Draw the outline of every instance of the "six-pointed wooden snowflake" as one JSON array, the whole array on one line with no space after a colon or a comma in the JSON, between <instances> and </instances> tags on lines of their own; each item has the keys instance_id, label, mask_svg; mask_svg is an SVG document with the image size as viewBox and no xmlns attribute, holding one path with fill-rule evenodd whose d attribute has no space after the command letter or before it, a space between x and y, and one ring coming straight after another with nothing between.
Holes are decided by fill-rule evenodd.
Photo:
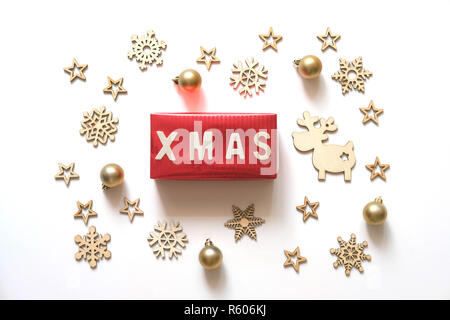
<instances>
[{"instance_id":1,"label":"six-pointed wooden snowflake","mask_svg":"<svg viewBox=\"0 0 450 320\"><path fill-rule=\"evenodd\" d=\"M157 234L151 232L148 239L150 247L152 247L157 244L157 247L152 250L156 257L162 256L163 260L165 257L165 250L169 250L169 256L170 260L174 255L176 259L181 254L181 250L176 246L178 245L183 248L187 245L184 244L189 241L185 233L178 233L183 231L178 221L175 225L171 220L170 225L170 229L167 229L167 223L165 220L162 224L158 221L158 225L154 227L155 231L160 232Z\"/></svg>"},{"instance_id":2,"label":"six-pointed wooden snowflake","mask_svg":"<svg viewBox=\"0 0 450 320\"><path fill-rule=\"evenodd\" d=\"M361 265L361 262L365 260L370 261L372 257L363 253L364 250L369 244L365 241L359 244L356 243L356 238L355 234L351 234L351 239L347 242L343 241L341 237L338 237L337 240L339 242L340 248L336 249L330 249L330 253L336 255L338 259L333 264L334 268L336 268L342 264L345 266L345 275L349 276L352 268L356 268L361 272L365 271Z\"/></svg>"},{"instance_id":3,"label":"six-pointed wooden snowflake","mask_svg":"<svg viewBox=\"0 0 450 320\"><path fill-rule=\"evenodd\" d=\"M256 234L255 227L261 225L266 221L263 219L258 217L254 217L254 213L255 209L254 204L251 204L243 211L236 206L232 205L232 210L234 217L233 219L227 221L225 224L226 227L235 229L235 241L237 241L245 234L249 235L252 239L256 240L257 235Z\"/></svg>"},{"instance_id":4,"label":"six-pointed wooden snowflake","mask_svg":"<svg viewBox=\"0 0 450 320\"><path fill-rule=\"evenodd\" d=\"M232 72L237 74L230 77L233 88L236 89L240 84L242 87L239 91L240 94L252 96L251 88L254 87L257 94L261 88L262 91L265 86L265 81L262 79L266 79L268 71L266 70L264 66L260 66L257 70L256 68L259 63L252 58L245 60L246 64L245 68L240 60L238 63L233 65Z\"/></svg>"},{"instance_id":5,"label":"six-pointed wooden snowflake","mask_svg":"<svg viewBox=\"0 0 450 320\"><path fill-rule=\"evenodd\" d=\"M95 227L91 226L88 230L89 232L85 236L75 235L75 243L78 245L79 249L75 256L76 260L84 259L89 262L91 268L95 268L99 259L103 258L109 259L111 256L111 252L107 248L107 242L110 242L111 237L108 233L102 236L97 233Z\"/></svg>"},{"instance_id":6,"label":"six-pointed wooden snowflake","mask_svg":"<svg viewBox=\"0 0 450 320\"><path fill-rule=\"evenodd\" d=\"M340 70L332 75L332 79L340 82L342 89L342 94L344 95L353 89L357 90L364 93L365 90L364 85L365 80L371 76L373 73L363 68L362 57L359 57L352 61L349 62L342 58L340 58Z\"/></svg>"},{"instance_id":7,"label":"six-pointed wooden snowflake","mask_svg":"<svg viewBox=\"0 0 450 320\"><path fill-rule=\"evenodd\" d=\"M81 136L86 134L86 139L88 142L93 141L94 147L97 147L99 142L103 144L106 144L108 140L114 141L115 137L114 135L117 131L118 118L114 118L111 112L106 110L103 105L100 110L93 108L90 114L84 111L83 116L84 118L81 122L82 128L80 131Z\"/></svg>"},{"instance_id":8,"label":"six-pointed wooden snowflake","mask_svg":"<svg viewBox=\"0 0 450 320\"><path fill-rule=\"evenodd\" d=\"M136 35L132 35L131 39L132 43L132 51L128 51L128 58L131 59L134 57L139 64L140 70L147 70L147 64L151 65L155 62L157 65L161 65L163 63L162 54L162 50L166 48L166 43L155 38L155 34L153 30L147 31L147 35L139 37Z\"/></svg>"}]
</instances>

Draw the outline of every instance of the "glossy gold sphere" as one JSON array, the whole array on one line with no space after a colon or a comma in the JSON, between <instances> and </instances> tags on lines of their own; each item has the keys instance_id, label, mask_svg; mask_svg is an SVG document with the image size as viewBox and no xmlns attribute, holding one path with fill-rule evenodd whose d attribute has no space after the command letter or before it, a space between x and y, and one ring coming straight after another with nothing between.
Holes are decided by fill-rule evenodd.
<instances>
[{"instance_id":1,"label":"glossy gold sphere","mask_svg":"<svg viewBox=\"0 0 450 320\"><path fill-rule=\"evenodd\" d=\"M205 269L210 270L217 269L222 263L223 257L221 252L220 249L213 245L213 244L208 238L205 243L205 247L200 251L199 256L199 261L200 263Z\"/></svg>"},{"instance_id":2,"label":"glossy gold sphere","mask_svg":"<svg viewBox=\"0 0 450 320\"><path fill-rule=\"evenodd\" d=\"M119 165L112 163L105 165L102 169L100 173L100 177L103 184L104 188L111 188L115 187L119 185L123 182L124 178L124 171Z\"/></svg>"},{"instance_id":3,"label":"glossy gold sphere","mask_svg":"<svg viewBox=\"0 0 450 320\"><path fill-rule=\"evenodd\" d=\"M387 217L387 210L382 201L381 197L378 198L374 201L370 202L364 207L363 212L363 216L366 222L371 225L379 225L383 224Z\"/></svg>"},{"instance_id":4,"label":"glossy gold sphere","mask_svg":"<svg viewBox=\"0 0 450 320\"><path fill-rule=\"evenodd\" d=\"M202 79L200 74L195 70L191 69L187 69L182 72L179 76L174 79L175 83L179 85L180 89L186 92L193 92L197 90L201 87Z\"/></svg>"},{"instance_id":5,"label":"glossy gold sphere","mask_svg":"<svg viewBox=\"0 0 450 320\"><path fill-rule=\"evenodd\" d=\"M297 66L297 70L300 75L304 78L306 79L310 79L317 78L320 74L322 69L322 65L321 60L316 56L312 55L308 55L303 57L303 58L299 60L295 60L294 62Z\"/></svg>"}]
</instances>

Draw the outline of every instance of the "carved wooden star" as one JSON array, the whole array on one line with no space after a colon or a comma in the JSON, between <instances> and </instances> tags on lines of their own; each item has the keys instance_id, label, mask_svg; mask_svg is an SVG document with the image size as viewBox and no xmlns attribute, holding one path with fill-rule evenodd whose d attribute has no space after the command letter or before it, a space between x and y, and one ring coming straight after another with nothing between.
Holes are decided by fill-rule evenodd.
<instances>
[{"instance_id":1,"label":"carved wooden star","mask_svg":"<svg viewBox=\"0 0 450 320\"><path fill-rule=\"evenodd\" d=\"M79 177L79 175L74 172L74 163L69 164L71 165L65 166L60 163L58 163L59 169L60 171L55 175L55 179L64 179L65 184L68 186L70 182L71 179L78 179ZM69 171L67 176L65 173L65 171Z\"/></svg>"},{"instance_id":2,"label":"carved wooden star","mask_svg":"<svg viewBox=\"0 0 450 320\"><path fill-rule=\"evenodd\" d=\"M196 61L199 63L205 63L206 66L209 72L211 65L213 62L220 63L220 61L216 56L216 47L210 50L207 50L201 46L200 48L202 55Z\"/></svg>"},{"instance_id":3,"label":"carved wooden star","mask_svg":"<svg viewBox=\"0 0 450 320\"><path fill-rule=\"evenodd\" d=\"M276 52L277 50L277 41L283 40L281 35L274 35L272 27L270 27L269 32L268 34L259 34L259 36L264 42L263 47L262 49L264 50L268 48L269 46L273 48ZM272 39L272 41L269 40Z\"/></svg>"},{"instance_id":4,"label":"carved wooden star","mask_svg":"<svg viewBox=\"0 0 450 320\"><path fill-rule=\"evenodd\" d=\"M113 80L108 76L108 85L107 87L103 89L104 93L108 93L112 94L114 100L116 100L119 93L127 93L127 90L122 87L123 79L124 78L119 78L119 79L115 81ZM115 90L114 86L117 86L117 90Z\"/></svg>"},{"instance_id":5,"label":"carved wooden star","mask_svg":"<svg viewBox=\"0 0 450 320\"><path fill-rule=\"evenodd\" d=\"M88 66L87 64L78 64L78 63L75 58L74 58L71 66L64 68L64 71L70 74L70 82L71 82L77 78L81 79L82 80L86 80L86 78L83 72ZM78 73L73 72L78 69Z\"/></svg>"},{"instance_id":6,"label":"carved wooden star","mask_svg":"<svg viewBox=\"0 0 450 320\"><path fill-rule=\"evenodd\" d=\"M297 210L302 211L303 215L303 221L304 221L311 216L317 219L318 219L318 214L317 216L316 210L319 205L319 202L311 203L310 203L308 198L305 196L304 200L304 204L300 206L296 206ZM312 211L307 211L308 206L310 207Z\"/></svg>"},{"instance_id":7,"label":"carved wooden star","mask_svg":"<svg viewBox=\"0 0 450 320\"><path fill-rule=\"evenodd\" d=\"M372 180L376 178L377 177L379 177L386 181L385 169L386 170L390 168L390 165L388 164L381 164L379 159L377 156L375 162L373 165L366 165L366 168L370 170L371 171L371 175L370 179ZM375 170L379 167L380 168L380 172L378 172Z\"/></svg>"},{"instance_id":8,"label":"carved wooden star","mask_svg":"<svg viewBox=\"0 0 450 320\"><path fill-rule=\"evenodd\" d=\"M377 124L378 126L378 115L382 113L383 113L384 110L375 108L375 106L373 100L371 100L369 106L366 108L360 108L360 111L364 113L364 118L362 122L364 124L371 120ZM372 110L373 114L373 116L370 114Z\"/></svg>"},{"instance_id":9,"label":"carved wooden star","mask_svg":"<svg viewBox=\"0 0 450 320\"><path fill-rule=\"evenodd\" d=\"M306 262L308 260L304 257L300 256L299 247L298 247L292 252L287 251L289 250L284 250L285 256L286 254L286 260L284 264L284 267L292 266L295 270L297 272L299 272L299 264L302 263ZM291 257L296 257L296 259L295 264L292 260L291 262Z\"/></svg>"},{"instance_id":10,"label":"carved wooden star","mask_svg":"<svg viewBox=\"0 0 450 320\"><path fill-rule=\"evenodd\" d=\"M232 209L234 217L233 219L227 221L225 224L226 227L233 228L235 229L235 241L237 241L245 234L249 235L252 239L256 240L257 235L256 234L255 227L256 227L264 223L266 221L263 219L258 217L254 217L254 213L255 209L254 204L250 204L243 212L239 207L233 205Z\"/></svg>"},{"instance_id":11,"label":"carved wooden star","mask_svg":"<svg viewBox=\"0 0 450 320\"><path fill-rule=\"evenodd\" d=\"M77 200L78 211L74 214L74 218L82 218L85 224L86 225L87 225L89 217L93 216L97 216L97 213L92 210L93 201L91 199L88 203L84 204L83 204L78 201ZM88 212L86 216L83 213L83 209L87 210Z\"/></svg>"},{"instance_id":12,"label":"carved wooden star","mask_svg":"<svg viewBox=\"0 0 450 320\"><path fill-rule=\"evenodd\" d=\"M330 47L337 51L336 42L339 38L340 40L340 35L338 34L332 34L330 29L328 26L325 35L318 35L317 38L323 42L321 50L324 51L328 48ZM332 42L331 43L327 42L328 37L330 37Z\"/></svg>"},{"instance_id":13,"label":"carved wooden star","mask_svg":"<svg viewBox=\"0 0 450 320\"><path fill-rule=\"evenodd\" d=\"M124 197L125 208L120 209L120 213L124 213L128 214L131 223L133 221L135 213L136 214L143 215L144 212L139 208L139 206L140 198L138 198L134 201L130 201L128 198ZM130 206L133 207L134 210L130 211Z\"/></svg>"}]
</instances>

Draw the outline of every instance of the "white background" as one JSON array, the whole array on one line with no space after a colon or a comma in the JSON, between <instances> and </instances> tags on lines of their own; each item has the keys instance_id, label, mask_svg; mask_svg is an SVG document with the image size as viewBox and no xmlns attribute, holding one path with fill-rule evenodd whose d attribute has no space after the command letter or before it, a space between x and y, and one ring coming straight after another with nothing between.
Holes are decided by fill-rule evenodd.
<instances>
[{"instance_id":1,"label":"white background","mask_svg":"<svg viewBox=\"0 0 450 320\"><path fill-rule=\"evenodd\" d=\"M260 1L256 2L170 1L53 1L5 2L0 13L1 50L0 87L1 120L0 233L0 298L33 298L218 299L337 299L450 298L450 253L448 188L450 155L448 143L449 110L449 1L377 1L372 3L357 1ZM277 112L280 132L280 168L275 181L166 181L156 182L149 179L149 114L163 111ZM357 162L351 183L344 183L343 175L328 175L325 182L319 182L310 155L296 152L290 134L298 128L295 121L306 110L323 117L334 116L339 129L328 141L339 145L353 140ZM98 217L89 219L101 234L110 233L112 259L100 261L96 270L73 258L77 248L73 236L88 232L82 220L72 218L78 201L93 200ZM178 260L156 260L146 239L158 220L180 220L190 242ZM78 134L83 112L104 105L120 119L115 142L95 148ZM244 99L228 85L233 63L253 56L269 70L266 91L258 96ZM355 270L346 278L343 267L335 270L329 249L337 247L337 236L348 239L355 232L358 241L368 240L372 262L364 262L365 273ZM152 66L142 73L135 61L127 60L131 34L142 34L151 29L167 44L162 67ZM330 78L339 69L338 57L351 60L359 56L373 75L366 83L366 93L351 92L342 97L340 84ZM267 222L256 229L259 238L256 242L247 237L235 244L233 231L222 226L232 216L231 205L243 207L255 202L257 215ZM170 79L189 66L197 69L203 77L202 91L190 98L181 96ZM369 229L362 217L362 207L381 194L390 214L384 226ZM209 236L225 255L222 269L205 273L196 256ZM307 54L315 54L324 62L319 81L302 81L291 62ZM108 162L117 162L126 170L124 186L103 193L99 177L100 168ZM54 179L59 163L73 163L81 179L72 181L69 188ZM292 268L284 269L284 249L294 250L297 245L309 262L301 265L299 275ZM136 216L132 224L119 210L123 205L123 197L140 198L144 216ZM123 78L128 95L120 95L117 102L102 92L108 77ZM380 179L371 182L365 165L374 162L376 156L391 166L385 182ZM213 65L210 72L195 62L200 55L199 47L216 47L221 63ZM368 106L371 99L383 110L378 127L372 123L363 126L360 108ZM319 201L318 220L310 219L305 223L295 207L302 204L305 194L312 201ZM86 81L70 81L63 69L74 59L87 64ZM321 43L316 36L325 32L327 26L341 35L337 50L320 51ZM276 52L270 49L263 52L258 34L267 33L270 26L283 37Z\"/></svg>"}]
</instances>

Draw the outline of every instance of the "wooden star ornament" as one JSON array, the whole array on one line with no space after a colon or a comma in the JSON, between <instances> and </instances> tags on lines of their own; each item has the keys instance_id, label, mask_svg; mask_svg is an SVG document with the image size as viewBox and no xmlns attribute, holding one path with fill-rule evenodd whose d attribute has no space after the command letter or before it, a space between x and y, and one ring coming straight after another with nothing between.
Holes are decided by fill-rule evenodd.
<instances>
[{"instance_id":1,"label":"wooden star ornament","mask_svg":"<svg viewBox=\"0 0 450 320\"><path fill-rule=\"evenodd\" d=\"M227 221L225 224L226 227L235 229L235 239L236 243L244 234L246 234L256 241L257 234L256 236L255 226L256 227L264 223L266 221L263 219L258 217L254 217L255 206L251 203L244 211L237 207L233 205L232 209L234 217L233 219Z\"/></svg>"},{"instance_id":2,"label":"wooden star ornament","mask_svg":"<svg viewBox=\"0 0 450 320\"><path fill-rule=\"evenodd\" d=\"M78 64L77 60L74 58L71 66L64 68L64 71L70 74L70 82L74 81L77 77L78 78L82 80L86 80L86 78L83 72L88 66L87 64ZM78 69L78 72L74 72L77 71Z\"/></svg>"},{"instance_id":3,"label":"wooden star ornament","mask_svg":"<svg viewBox=\"0 0 450 320\"><path fill-rule=\"evenodd\" d=\"M108 76L108 86L105 88L103 90L104 93L110 93L113 97L113 98L116 102L117 97L119 93L123 93L126 94L127 92L127 90L122 86L123 80L123 78L119 78L119 79L115 81ZM117 86L117 90L116 88Z\"/></svg>"},{"instance_id":4,"label":"wooden star ornament","mask_svg":"<svg viewBox=\"0 0 450 320\"><path fill-rule=\"evenodd\" d=\"M371 165L366 165L366 168L370 170L371 172L371 174L370 179L373 180L377 177L379 177L385 181L386 181L385 169L386 170L390 168L390 165L388 164L381 164L379 159L380 158L376 157L375 163ZM380 168L380 170L378 173L377 168Z\"/></svg>"},{"instance_id":5,"label":"wooden star ornament","mask_svg":"<svg viewBox=\"0 0 450 320\"><path fill-rule=\"evenodd\" d=\"M145 214L144 213L139 207L140 198L138 198L134 201L130 201L128 198L124 197L124 199L125 207L120 209L120 213L123 213L128 214L131 223L133 221L135 213L136 214L141 215ZM130 206L131 206L133 210L130 211Z\"/></svg>"},{"instance_id":6,"label":"wooden star ornament","mask_svg":"<svg viewBox=\"0 0 450 320\"><path fill-rule=\"evenodd\" d=\"M304 204L300 206L298 206L295 208L303 213L303 220L304 222L311 216L317 219L318 219L318 214L317 216L316 210L319 205L319 202L310 203L308 198L305 196L304 200ZM311 209L311 211L308 211L308 205Z\"/></svg>"},{"instance_id":7,"label":"wooden star ornament","mask_svg":"<svg viewBox=\"0 0 450 320\"><path fill-rule=\"evenodd\" d=\"M308 260L304 257L300 256L299 246L293 252L287 251L289 250L284 250L285 256L286 256L286 260L284 264L284 267L287 267L292 266L298 274L299 270L299 264L302 263L306 262ZM296 259L295 264L291 259L291 257Z\"/></svg>"},{"instance_id":8,"label":"wooden star ornament","mask_svg":"<svg viewBox=\"0 0 450 320\"><path fill-rule=\"evenodd\" d=\"M202 55L196 61L199 63L205 63L206 66L209 72L211 66L213 62L216 63L220 63L220 61L216 56L216 47L212 48L211 50L207 50L201 46L200 47L201 53Z\"/></svg>"},{"instance_id":9,"label":"wooden star ornament","mask_svg":"<svg viewBox=\"0 0 450 320\"><path fill-rule=\"evenodd\" d=\"M83 204L78 201L77 200L78 211L74 214L74 218L82 218L85 224L86 225L87 225L89 217L93 216L97 216L97 213L92 210L93 201L91 200L87 202L89 203ZM83 209L84 209L88 211L87 215L84 215L83 213Z\"/></svg>"},{"instance_id":10,"label":"wooden star ornament","mask_svg":"<svg viewBox=\"0 0 450 320\"><path fill-rule=\"evenodd\" d=\"M272 26L271 28L270 26L269 33L267 34L259 34L260 39L264 41L263 48L261 49L266 50L269 46L272 47L276 52L277 50L277 42L282 40L282 36L280 35L274 35Z\"/></svg>"},{"instance_id":11,"label":"wooden star ornament","mask_svg":"<svg viewBox=\"0 0 450 320\"><path fill-rule=\"evenodd\" d=\"M64 166L62 163L58 163L59 169L60 171L55 175L55 179L63 179L67 187L68 185L69 187L70 180L73 179L78 179L79 177L79 175L74 172L74 163L69 164L68 166ZM64 173L68 171L68 174Z\"/></svg>"},{"instance_id":12,"label":"wooden star ornament","mask_svg":"<svg viewBox=\"0 0 450 320\"><path fill-rule=\"evenodd\" d=\"M338 34L332 34L330 29L328 26L326 32L324 35L318 35L317 38L322 41L322 45L321 50L324 51L328 48L331 48L337 51L336 42L339 38L340 40L340 35ZM331 43L326 41L329 39L327 38L330 37L331 39Z\"/></svg>"},{"instance_id":13,"label":"wooden star ornament","mask_svg":"<svg viewBox=\"0 0 450 320\"><path fill-rule=\"evenodd\" d=\"M375 108L375 106L373 100L371 100L369 106L366 108L360 108L360 111L364 113L364 119L362 120L363 124L365 124L369 121L371 120L372 121L378 125L378 115L380 115L385 110Z\"/></svg>"}]
</instances>

